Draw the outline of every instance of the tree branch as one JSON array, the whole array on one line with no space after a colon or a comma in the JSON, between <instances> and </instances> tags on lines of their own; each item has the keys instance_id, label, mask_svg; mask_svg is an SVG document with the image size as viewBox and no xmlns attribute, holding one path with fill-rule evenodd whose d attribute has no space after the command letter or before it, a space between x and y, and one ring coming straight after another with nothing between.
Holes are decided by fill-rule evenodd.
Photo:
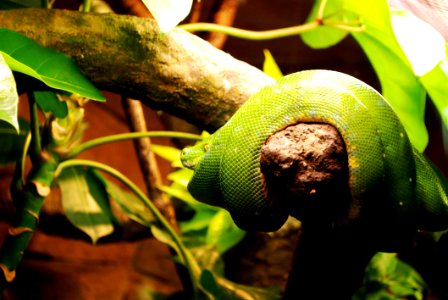
<instances>
[{"instance_id":1,"label":"tree branch","mask_svg":"<svg viewBox=\"0 0 448 300\"><path fill-rule=\"evenodd\" d=\"M152 108L165 110L173 114L205 129L213 131L225 123L241 104L262 87L274 81L257 69L213 47L199 38L180 29L175 29L166 34L160 33L154 20L121 15L84 13L64 10L22 9L0 11L0 27L5 27L22 33L44 46L56 49L72 57L90 80L101 88L139 99Z\"/></svg>"},{"instance_id":2,"label":"tree branch","mask_svg":"<svg viewBox=\"0 0 448 300\"><path fill-rule=\"evenodd\" d=\"M149 137L139 138L134 140L134 145L143 177L149 199L153 202L156 207L167 220L170 225L176 230L178 229L174 207L168 197L156 187L162 183L160 171L154 154L152 150L152 143ZM127 98L122 99L125 114L132 132L147 132L148 130L143 109L141 104L138 100Z\"/></svg>"}]
</instances>

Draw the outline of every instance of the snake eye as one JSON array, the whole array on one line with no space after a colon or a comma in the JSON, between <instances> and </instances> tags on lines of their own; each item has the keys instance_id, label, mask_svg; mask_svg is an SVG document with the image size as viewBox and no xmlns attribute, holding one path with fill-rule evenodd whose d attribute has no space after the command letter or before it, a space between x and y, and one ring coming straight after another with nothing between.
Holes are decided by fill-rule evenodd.
<instances>
[{"instance_id":1,"label":"snake eye","mask_svg":"<svg viewBox=\"0 0 448 300\"><path fill-rule=\"evenodd\" d=\"M193 146L184 148L181 152L181 160L182 164L186 167L195 170L198 165L208 150L209 150L210 146L209 144L201 143Z\"/></svg>"}]
</instances>

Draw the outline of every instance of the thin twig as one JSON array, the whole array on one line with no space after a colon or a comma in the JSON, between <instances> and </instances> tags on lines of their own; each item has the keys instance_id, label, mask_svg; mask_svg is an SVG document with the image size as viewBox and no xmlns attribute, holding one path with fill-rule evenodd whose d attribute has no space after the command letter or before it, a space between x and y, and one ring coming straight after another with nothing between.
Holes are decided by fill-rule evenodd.
<instances>
[{"instance_id":1,"label":"thin twig","mask_svg":"<svg viewBox=\"0 0 448 300\"><path fill-rule=\"evenodd\" d=\"M318 10L316 19L320 21L323 20L325 7L326 7L327 0L321 0Z\"/></svg>"},{"instance_id":2,"label":"thin twig","mask_svg":"<svg viewBox=\"0 0 448 300\"><path fill-rule=\"evenodd\" d=\"M211 31L220 33L224 33L231 36L249 40L265 40L282 38L295 35L298 35L302 33L313 29L319 26L321 24L316 20L300 25L270 30L261 31L257 31L247 30L225 26L209 23L201 23L187 24L178 26L178 27L190 32L203 31Z\"/></svg>"},{"instance_id":3,"label":"thin twig","mask_svg":"<svg viewBox=\"0 0 448 300\"><path fill-rule=\"evenodd\" d=\"M171 202L167 196L158 189L156 187L162 183L160 172L156 159L151 147L151 141L149 137L139 138L133 141L138 158L140 167L144 180L149 198L153 201L154 205L159 209L162 214L168 221L172 227L178 230L178 224L177 226L175 211ZM123 98L123 105L130 129L134 132L144 132L148 131L142 105L140 101L128 98Z\"/></svg>"},{"instance_id":4,"label":"thin twig","mask_svg":"<svg viewBox=\"0 0 448 300\"><path fill-rule=\"evenodd\" d=\"M28 101L30 113L30 127L31 133L32 139L31 137L30 153L30 157L33 164L37 163L37 162L42 151L41 144L41 139L40 126L38 116L38 110L36 101L33 91L28 94Z\"/></svg>"},{"instance_id":5,"label":"thin twig","mask_svg":"<svg viewBox=\"0 0 448 300\"><path fill-rule=\"evenodd\" d=\"M189 23L195 23L200 21L202 11L203 3L202 1L194 1L190 15Z\"/></svg>"},{"instance_id":6,"label":"thin twig","mask_svg":"<svg viewBox=\"0 0 448 300\"><path fill-rule=\"evenodd\" d=\"M219 4L218 9L213 18L213 22L220 25L231 26L233 25L240 2L240 0L221 0ZM207 40L214 46L219 49L222 49L227 39L227 35L220 33L211 32Z\"/></svg>"}]
</instances>

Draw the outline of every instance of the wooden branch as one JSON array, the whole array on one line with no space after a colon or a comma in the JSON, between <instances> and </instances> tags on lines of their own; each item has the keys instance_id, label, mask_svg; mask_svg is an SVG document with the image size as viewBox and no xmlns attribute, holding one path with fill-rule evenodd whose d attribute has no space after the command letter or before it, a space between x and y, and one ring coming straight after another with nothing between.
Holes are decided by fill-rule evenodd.
<instances>
[{"instance_id":1,"label":"wooden branch","mask_svg":"<svg viewBox=\"0 0 448 300\"><path fill-rule=\"evenodd\" d=\"M273 201L288 204L290 214L304 222L323 223L333 224L337 227L339 223L345 224L349 221L351 198L348 182L348 170L347 155L344 142L336 129L332 125L324 124L299 123L287 127L270 136L261 149L260 168L265 180L268 196Z\"/></svg>"},{"instance_id":2,"label":"wooden branch","mask_svg":"<svg viewBox=\"0 0 448 300\"><path fill-rule=\"evenodd\" d=\"M169 198L156 187L162 183L162 180L159 168L153 151L152 150L152 143L150 137L134 140L134 146L138 159L140 168L142 173L148 196L157 208L177 232L179 228L177 224L175 210ZM123 98L122 100L125 113L131 131L136 132L144 132L148 131L145 118L144 112L140 101L128 98Z\"/></svg>"},{"instance_id":3,"label":"wooden branch","mask_svg":"<svg viewBox=\"0 0 448 300\"><path fill-rule=\"evenodd\" d=\"M195 36L180 29L175 29L166 34L160 33L154 20L109 14L97 14L63 10L22 9L0 11L0 26L15 30L24 34L42 45L55 49L72 57L90 80L101 88L122 94L139 100L153 108L167 111L207 130L214 131L226 122L241 104L263 86L273 83L272 79L257 69L228 55Z\"/></svg>"},{"instance_id":4,"label":"wooden branch","mask_svg":"<svg viewBox=\"0 0 448 300\"><path fill-rule=\"evenodd\" d=\"M367 204L356 214L357 209L352 207L352 199L349 187L347 155L343 139L334 127L326 124L309 124L299 123L279 131L269 137L261 150L260 168L265 180L267 193L271 201L279 201L288 206L290 214L302 221L302 229L288 281L283 299L349 299L362 283L364 271L369 261L376 251L387 249L399 251L412 249L415 233L411 230L393 228L386 215L391 208L380 201Z\"/></svg>"},{"instance_id":5,"label":"wooden branch","mask_svg":"<svg viewBox=\"0 0 448 300\"><path fill-rule=\"evenodd\" d=\"M302 231L295 252L283 299L349 299L362 282L364 271L376 249L369 241L370 236L362 225L349 219L351 198L348 182L348 170L347 155L343 139L334 127L326 124L312 124L301 123L287 127L269 137L262 149L260 163L265 180L269 197L274 201L282 201L290 206L290 213L302 221Z\"/></svg>"}]
</instances>

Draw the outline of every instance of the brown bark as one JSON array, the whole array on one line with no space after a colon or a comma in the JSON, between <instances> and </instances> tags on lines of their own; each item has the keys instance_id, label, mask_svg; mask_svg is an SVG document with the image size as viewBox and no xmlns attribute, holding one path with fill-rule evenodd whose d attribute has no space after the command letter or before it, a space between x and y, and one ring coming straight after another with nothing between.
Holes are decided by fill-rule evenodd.
<instances>
[{"instance_id":1,"label":"brown bark","mask_svg":"<svg viewBox=\"0 0 448 300\"><path fill-rule=\"evenodd\" d=\"M67 54L72 57L89 79L99 87L137 99L153 108L167 111L212 132L223 125L243 102L263 86L273 83L272 79L255 68L230 56L197 37L180 29L175 29L167 33L160 33L156 24L152 19L144 19L130 16L104 15L62 10L24 9L16 10L0 11L0 26L15 30L24 34L41 44Z\"/></svg>"},{"instance_id":2,"label":"brown bark","mask_svg":"<svg viewBox=\"0 0 448 300\"><path fill-rule=\"evenodd\" d=\"M281 201L288 204L291 215L303 221L345 223L350 210L350 193L348 185L348 172L347 155L344 142L338 132L333 126L325 124L314 124L300 123L288 127L271 135L261 149L260 167L265 179L269 197L275 201Z\"/></svg>"},{"instance_id":3,"label":"brown bark","mask_svg":"<svg viewBox=\"0 0 448 300\"><path fill-rule=\"evenodd\" d=\"M361 285L365 268L376 249L369 240L369 235L360 222L349 219L351 198L348 183L348 172L347 155L344 142L334 127L326 124L310 124L300 123L281 130L269 137L262 149L260 163L265 180L269 197L275 201L282 201L289 204L291 214L302 221L302 227L297 246L289 240L294 246L294 259L288 258L292 268L283 270L290 273L279 286L286 286L284 299L349 299L356 289Z\"/></svg>"}]
</instances>

